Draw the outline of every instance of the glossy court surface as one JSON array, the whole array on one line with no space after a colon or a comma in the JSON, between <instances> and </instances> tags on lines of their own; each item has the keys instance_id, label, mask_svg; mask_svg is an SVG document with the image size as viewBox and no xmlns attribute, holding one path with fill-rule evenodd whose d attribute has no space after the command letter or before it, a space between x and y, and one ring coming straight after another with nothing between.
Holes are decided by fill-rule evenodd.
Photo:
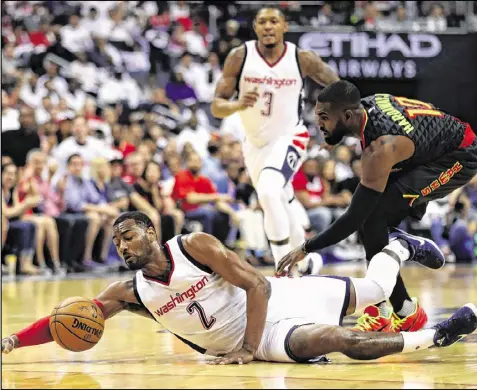
<instances>
[{"instance_id":1,"label":"glossy court surface","mask_svg":"<svg viewBox=\"0 0 477 390\"><path fill-rule=\"evenodd\" d=\"M15 351L2 359L2 388L234 388L472 388L477 389L477 333L450 348L426 350L406 355L397 355L370 362L353 361L339 354L331 354L332 364L323 365L276 364L256 362L241 366L209 366L205 364L206 358L194 352L173 336L163 331L152 321L126 312L107 321L103 338L94 349L81 353L68 352L53 343ZM93 279L9 282L2 283L2 336L7 335L50 313L55 304L69 296L93 297L111 281L131 277L123 275L104 279ZM429 326L444 319L468 301L477 303L477 267L455 267L451 265L439 271L432 271L416 266L408 266L402 271L411 295L417 296L429 315ZM363 275L362 265L350 265L325 269L325 273L353 276ZM345 325L351 325L356 317L347 317Z\"/></svg>"}]
</instances>

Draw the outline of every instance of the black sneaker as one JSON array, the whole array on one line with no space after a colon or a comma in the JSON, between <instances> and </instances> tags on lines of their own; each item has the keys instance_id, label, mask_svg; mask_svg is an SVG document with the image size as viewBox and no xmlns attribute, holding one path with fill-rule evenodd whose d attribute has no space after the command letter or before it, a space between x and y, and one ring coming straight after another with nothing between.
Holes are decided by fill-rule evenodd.
<instances>
[{"instance_id":1,"label":"black sneaker","mask_svg":"<svg viewBox=\"0 0 477 390\"><path fill-rule=\"evenodd\" d=\"M448 319L434 326L433 329L436 329L436 333L434 337L434 345L437 347L447 347L457 342L467 335L472 334L477 328L477 308L473 303L469 303L461 308Z\"/></svg>"}]
</instances>

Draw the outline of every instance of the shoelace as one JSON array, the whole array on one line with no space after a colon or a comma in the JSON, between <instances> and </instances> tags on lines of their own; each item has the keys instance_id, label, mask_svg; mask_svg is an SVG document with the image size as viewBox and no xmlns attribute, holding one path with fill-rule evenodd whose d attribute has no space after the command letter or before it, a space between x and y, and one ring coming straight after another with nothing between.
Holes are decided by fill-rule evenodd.
<instances>
[{"instance_id":1,"label":"shoelace","mask_svg":"<svg viewBox=\"0 0 477 390\"><path fill-rule=\"evenodd\" d=\"M407 318L406 316L405 318L401 319L394 319L391 326L392 332L396 332L400 330L401 326L406 322Z\"/></svg>"},{"instance_id":2,"label":"shoelace","mask_svg":"<svg viewBox=\"0 0 477 390\"><path fill-rule=\"evenodd\" d=\"M373 325L375 325L379 324L379 322L376 318L371 316L367 313L364 313L358 320L358 324L354 327L362 331L369 331L371 330Z\"/></svg>"}]
</instances>

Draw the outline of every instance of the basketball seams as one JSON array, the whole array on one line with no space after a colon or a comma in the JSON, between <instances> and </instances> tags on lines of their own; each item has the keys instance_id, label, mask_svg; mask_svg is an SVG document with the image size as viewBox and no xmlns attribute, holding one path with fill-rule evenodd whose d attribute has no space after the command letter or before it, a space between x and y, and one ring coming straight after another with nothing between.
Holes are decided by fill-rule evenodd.
<instances>
[{"instance_id":1,"label":"basketball seams","mask_svg":"<svg viewBox=\"0 0 477 390\"><path fill-rule=\"evenodd\" d=\"M60 314L55 314L55 318L57 316L68 316L80 318L85 319L92 322L96 324L102 328L103 331L104 329L104 325L90 318L74 314L68 313L58 313Z\"/></svg>"},{"instance_id":2,"label":"basketball seams","mask_svg":"<svg viewBox=\"0 0 477 390\"><path fill-rule=\"evenodd\" d=\"M74 312L78 312L79 307L90 304L94 311L94 307L98 308L94 302L78 297L82 300L71 301L63 306L61 302L57 307L55 307L50 317L50 333L55 336L54 338L61 347L72 352L83 352L89 349L98 343L101 338L100 336L97 340L90 341L83 338L79 335L70 330L72 323L65 324L62 318L56 318L61 316L68 317L72 317L69 322L76 320L77 321L83 320L83 323L94 329L95 327L101 331L101 337L104 330L104 323L98 322L104 320L102 316L98 316L98 318L94 319L89 316L90 312L89 311L83 315L74 314ZM61 333L61 327L65 328L65 329L74 336L73 340L67 333ZM66 344L62 339L64 336ZM58 323L61 325L59 329L58 328ZM81 346L80 342L84 342ZM83 334L86 335L87 331Z\"/></svg>"},{"instance_id":3,"label":"basketball seams","mask_svg":"<svg viewBox=\"0 0 477 390\"><path fill-rule=\"evenodd\" d=\"M81 301L75 301L67 304L63 306L58 306L55 308L56 310L65 308L71 305L79 303L84 303L93 305L97 307L97 305L93 303L95 302L83 300ZM99 307L98 308L99 310Z\"/></svg>"},{"instance_id":4,"label":"basketball seams","mask_svg":"<svg viewBox=\"0 0 477 390\"><path fill-rule=\"evenodd\" d=\"M69 350L66 346L62 341L58 332L56 323L58 322L55 320L53 320L54 328L56 334L57 340L61 346L65 349ZM55 318L56 320L56 316L55 314Z\"/></svg>"}]
</instances>

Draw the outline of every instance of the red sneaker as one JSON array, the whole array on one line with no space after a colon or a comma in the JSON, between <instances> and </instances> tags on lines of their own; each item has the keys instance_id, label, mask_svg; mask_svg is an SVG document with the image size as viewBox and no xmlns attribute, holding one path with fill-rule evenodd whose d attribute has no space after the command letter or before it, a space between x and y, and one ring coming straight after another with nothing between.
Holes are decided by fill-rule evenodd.
<instances>
[{"instance_id":1,"label":"red sneaker","mask_svg":"<svg viewBox=\"0 0 477 390\"><path fill-rule=\"evenodd\" d=\"M390 315L389 318L380 316L378 307L374 306L368 306L364 311L364 313L358 320L357 324L351 330L364 332L367 331L382 332L385 328L390 327L392 323Z\"/></svg>"},{"instance_id":2,"label":"red sneaker","mask_svg":"<svg viewBox=\"0 0 477 390\"><path fill-rule=\"evenodd\" d=\"M394 313L392 314L391 323L387 328L382 331L389 332L413 332L417 331L421 329L427 324L428 318L426 313L419 305L416 298L412 298L412 301L416 304L416 309L413 313L406 317L401 319L399 316Z\"/></svg>"}]
</instances>

